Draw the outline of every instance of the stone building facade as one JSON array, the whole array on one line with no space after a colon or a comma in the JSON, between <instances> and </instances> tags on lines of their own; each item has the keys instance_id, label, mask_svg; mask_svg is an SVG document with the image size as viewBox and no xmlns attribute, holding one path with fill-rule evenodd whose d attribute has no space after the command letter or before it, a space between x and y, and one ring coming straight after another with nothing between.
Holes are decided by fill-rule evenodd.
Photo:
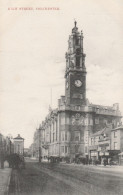
<instances>
[{"instance_id":1,"label":"stone building facade","mask_svg":"<svg viewBox=\"0 0 123 195\"><path fill-rule=\"evenodd\" d=\"M111 124L109 127L105 127L105 128L93 134L89 137L89 157L93 160L100 160L98 161L102 162L104 158L107 159L107 164L108 162L108 160L111 159L117 161L120 165L119 158L119 154L123 152L123 125L121 125L113 129Z\"/></svg>"},{"instance_id":2,"label":"stone building facade","mask_svg":"<svg viewBox=\"0 0 123 195\"><path fill-rule=\"evenodd\" d=\"M86 56L84 52L83 45L83 33L78 31L77 25L75 21L75 25L69 38L68 43L68 50L65 56L66 60L65 81L65 96L61 96L61 97L58 101L58 108L54 110L51 110L39 127L38 134L40 131L41 140L40 138L41 155L43 156L66 157L75 158L76 155L81 155L88 158L90 152L89 147L89 138L95 133L101 130L109 125L116 127L121 123L121 114L119 110L119 106L117 103L110 106L103 106L99 105L91 104L86 97L86 75L87 73L85 63L85 58Z\"/></svg>"},{"instance_id":3,"label":"stone building facade","mask_svg":"<svg viewBox=\"0 0 123 195\"><path fill-rule=\"evenodd\" d=\"M19 133L18 136L13 139L14 145L14 153L16 153L20 155L24 155L24 138L21 137Z\"/></svg>"}]
</instances>

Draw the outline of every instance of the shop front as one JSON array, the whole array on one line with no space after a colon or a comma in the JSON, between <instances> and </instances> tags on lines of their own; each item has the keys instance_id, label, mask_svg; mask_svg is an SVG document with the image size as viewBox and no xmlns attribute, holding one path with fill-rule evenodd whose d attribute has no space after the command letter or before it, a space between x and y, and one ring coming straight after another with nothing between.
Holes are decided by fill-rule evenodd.
<instances>
[{"instance_id":1,"label":"shop front","mask_svg":"<svg viewBox=\"0 0 123 195\"><path fill-rule=\"evenodd\" d=\"M99 154L99 159L102 165L103 164L105 163L106 164L110 164L110 152L109 154L110 146L110 140L101 140L99 144L98 150Z\"/></svg>"},{"instance_id":2,"label":"shop front","mask_svg":"<svg viewBox=\"0 0 123 195\"><path fill-rule=\"evenodd\" d=\"M123 152L122 152L118 155L119 157L119 165L123 165Z\"/></svg>"},{"instance_id":3,"label":"shop front","mask_svg":"<svg viewBox=\"0 0 123 195\"><path fill-rule=\"evenodd\" d=\"M93 163L99 159L98 146L96 145L92 146L90 146L89 149L89 158L92 162L92 164L95 164Z\"/></svg>"}]
</instances>

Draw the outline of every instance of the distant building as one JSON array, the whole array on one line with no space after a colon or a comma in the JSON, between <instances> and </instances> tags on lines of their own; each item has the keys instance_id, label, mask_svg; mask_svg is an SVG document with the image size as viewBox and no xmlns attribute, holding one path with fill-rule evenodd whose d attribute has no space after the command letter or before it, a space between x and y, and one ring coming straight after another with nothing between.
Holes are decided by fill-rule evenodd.
<instances>
[{"instance_id":1,"label":"distant building","mask_svg":"<svg viewBox=\"0 0 123 195\"><path fill-rule=\"evenodd\" d=\"M86 97L86 73L85 58L86 56L84 52L83 45L83 33L79 32L75 21L75 25L69 38L68 43L68 50L66 53L66 59L65 82L65 96L61 96L61 99L58 100L58 108L54 109L55 110L50 109L49 113L41 124L39 128L34 135L34 145L35 151L38 155L41 147L41 155L44 156L54 157L59 157L63 158L68 157L72 159L79 155L87 158L93 156L99 156L99 151L97 152L98 145L100 141L100 148L103 141L100 137L99 131L103 129L107 129L108 125L115 129L121 122L121 115L118 103L114 104L111 106L106 106L91 104ZM94 136L95 145L90 149L89 141L91 137L92 140ZM105 140L106 147L110 147L110 137ZM108 130L106 133L108 134ZM97 136L94 135L97 134ZM101 150L100 153L101 156Z\"/></svg>"},{"instance_id":2,"label":"distant building","mask_svg":"<svg viewBox=\"0 0 123 195\"><path fill-rule=\"evenodd\" d=\"M27 157L29 156L29 148L24 148L24 156Z\"/></svg>"},{"instance_id":3,"label":"distant building","mask_svg":"<svg viewBox=\"0 0 123 195\"><path fill-rule=\"evenodd\" d=\"M13 141L12 137L8 136L7 137L3 135L0 133L0 167L3 168L4 168L4 161L6 157L7 156L13 153L14 153L14 148Z\"/></svg>"},{"instance_id":4,"label":"distant building","mask_svg":"<svg viewBox=\"0 0 123 195\"><path fill-rule=\"evenodd\" d=\"M19 133L18 136L13 139L14 141L14 153L16 153L22 155L24 154L24 138L21 137Z\"/></svg>"},{"instance_id":5,"label":"distant building","mask_svg":"<svg viewBox=\"0 0 123 195\"><path fill-rule=\"evenodd\" d=\"M119 161L119 153L123 151L123 127L122 125L116 128L112 129L112 126L106 127L103 129L93 134L89 137L89 157L94 160L100 160L101 163L105 157L106 158L108 163L108 159L113 159Z\"/></svg>"},{"instance_id":6,"label":"distant building","mask_svg":"<svg viewBox=\"0 0 123 195\"><path fill-rule=\"evenodd\" d=\"M32 143L29 148L29 149L28 153L30 157L37 157L35 156L34 143Z\"/></svg>"},{"instance_id":7,"label":"distant building","mask_svg":"<svg viewBox=\"0 0 123 195\"><path fill-rule=\"evenodd\" d=\"M111 134L111 149L113 150L117 150L117 151L121 150L123 153L123 125L120 126L114 129L112 129Z\"/></svg>"}]
</instances>

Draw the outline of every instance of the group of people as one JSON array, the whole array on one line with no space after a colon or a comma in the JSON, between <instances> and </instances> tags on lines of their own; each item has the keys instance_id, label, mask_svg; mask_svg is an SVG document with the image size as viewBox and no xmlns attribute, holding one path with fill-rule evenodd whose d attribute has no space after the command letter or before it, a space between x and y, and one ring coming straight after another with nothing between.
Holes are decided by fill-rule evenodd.
<instances>
[{"instance_id":1,"label":"group of people","mask_svg":"<svg viewBox=\"0 0 123 195\"><path fill-rule=\"evenodd\" d=\"M105 165L103 166L110 165L111 167L112 163L112 159L110 158L106 159L108 158L102 158L102 160L100 159L101 160L93 158L88 158L80 156L76 156L76 157L71 159L71 158L67 156L68 157L57 157L53 156L47 157L49 156L43 156L45 157L40 156L39 161L40 162L47 160L48 162L55 163L63 162L70 163L80 164L87 165L101 165L99 164Z\"/></svg>"},{"instance_id":2,"label":"group of people","mask_svg":"<svg viewBox=\"0 0 123 195\"><path fill-rule=\"evenodd\" d=\"M20 154L14 153L12 154L11 154L7 156L6 157L7 162L8 160L9 166L9 167L17 169L21 168L25 168L25 166L24 157L19 155Z\"/></svg>"}]
</instances>

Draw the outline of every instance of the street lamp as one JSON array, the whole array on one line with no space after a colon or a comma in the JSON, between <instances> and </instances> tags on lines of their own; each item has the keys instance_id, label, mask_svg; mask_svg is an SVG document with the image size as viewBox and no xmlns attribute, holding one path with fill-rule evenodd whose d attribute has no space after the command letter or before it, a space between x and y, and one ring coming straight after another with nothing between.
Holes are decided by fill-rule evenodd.
<instances>
[{"instance_id":1,"label":"street lamp","mask_svg":"<svg viewBox=\"0 0 123 195\"><path fill-rule=\"evenodd\" d=\"M41 161L41 128L40 126L38 130L39 140L39 164Z\"/></svg>"}]
</instances>

